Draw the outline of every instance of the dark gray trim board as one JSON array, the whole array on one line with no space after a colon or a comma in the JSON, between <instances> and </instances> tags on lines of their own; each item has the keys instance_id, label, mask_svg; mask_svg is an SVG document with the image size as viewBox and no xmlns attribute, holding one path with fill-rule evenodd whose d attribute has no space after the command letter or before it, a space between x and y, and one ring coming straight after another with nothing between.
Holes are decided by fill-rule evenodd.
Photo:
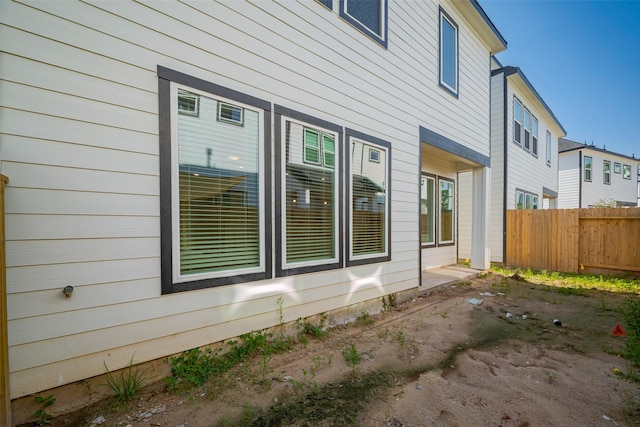
<instances>
[{"instance_id":1,"label":"dark gray trim board","mask_svg":"<svg viewBox=\"0 0 640 427\"><path fill-rule=\"evenodd\" d=\"M418 242L418 267L419 287L422 287L423 283L422 276L422 245L421 241L422 231L422 221L420 220L421 210L420 192L422 175L422 143L418 143L418 167L419 171L418 176L418 186L419 192L418 197L419 201L418 206L418 231L419 235Z\"/></svg>"},{"instance_id":2,"label":"dark gray trim board","mask_svg":"<svg viewBox=\"0 0 640 427\"><path fill-rule=\"evenodd\" d=\"M578 208L582 208L582 190L583 184L582 173L582 151L580 151L579 154L579 169L578 167L579 173L579 204Z\"/></svg>"},{"instance_id":3,"label":"dark gray trim board","mask_svg":"<svg viewBox=\"0 0 640 427\"><path fill-rule=\"evenodd\" d=\"M275 117L274 121L275 171L275 179L279 180L286 175L283 166L283 142L284 129L282 129L282 117L298 120L312 126L336 132L338 136L335 149L339 167L335 168L335 178L338 184L338 193L336 200L335 214L338 218L338 227L335 238L338 244L338 261L319 265L284 268L283 251L283 236L284 228L282 224L283 218L282 206L286 191L280 181L275 183L276 194L275 199L276 204L275 215L275 269L276 277L281 277L342 268L344 264L344 228L342 212L344 202L342 181L344 183L342 162L344 158L343 153L343 127L301 112L295 111L279 105L274 105Z\"/></svg>"},{"instance_id":4,"label":"dark gray trim board","mask_svg":"<svg viewBox=\"0 0 640 427\"><path fill-rule=\"evenodd\" d=\"M271 167L270 161L271 145L271 103L182 73L158 66L159 120L160 193L161 293L165 294L207 288L217 286L263 280L272 276L272 264L271 217L270 213L271 201L270 191L271 185L270 175ZM219 96L259 108L264 111L264 138L262 142L265 152L263 167L264 181L264 205L260 208L264 209L265 233L262 237L264 243L263 247L264 255L264 272L203 279L177 283L173 282L173 259L172 207L174 202L171 190L172 186L172 170L171 109L170 94L172 81Z\"/></svg>"},{"instance_id":5,"label":"dark gray trim board","mask_svg":"<svg viewBox=\"0 0 640 427\"><path fill-rule=\"evenodd\" d=\"M543 186L543 196L549 196L555 198L559 197L558 196L558 192L554 191Z\"/></svg>"},{"instance_id":6,"label":"dark gray trim board","mask_svg":"<svg viewBox=\"0 0 640 427\"><path fill-rule=\"evenodd\" d=\"M502 111L503 117L503 180L502 209L503 221L502 219L503 226L502 235L503 233L502 242L503 249L502 256L502 262L506 264L507 262L506 256L507 252L506 242L507 232L506 228L507 220L507 211L506 207L507 199L508 160L508 150L509 146L508 141L508 128L509 124L508 117L508 82L506 74L503 74L503 107Z\"/></svg>"},{"instance_id":7,"label":"dark gray trim board","mask_svg":"<svg viewBox=\"0 0 640 427\"><path fill-rule=\"evenodd\" d=\"M439 134L420 125L419 132L420 141L465 159L486 167L490 167L490 157L482 154L470 148Z\"/></svg>"}]
</instances>

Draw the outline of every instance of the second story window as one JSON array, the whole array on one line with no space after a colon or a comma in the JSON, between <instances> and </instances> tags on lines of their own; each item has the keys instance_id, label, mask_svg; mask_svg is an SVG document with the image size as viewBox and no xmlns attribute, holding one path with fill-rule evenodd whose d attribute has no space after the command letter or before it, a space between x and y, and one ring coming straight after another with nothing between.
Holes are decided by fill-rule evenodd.
<instances>
[{"instance_id":1,"label":"second story window","mask_svg":"<svg viewBox=\"0 0 640 427\"><path fill-rule=\"evenodd\" d=\"M531 140L531 114L528 109L524 108L524 148L528 151L530 150Z\"/></svg>"},{"instance_id":2,"label":"second story window","mask_svg":"<svg viewBox=\"0 0 640 427\"><path fill-rule=\"evenodd\" d=\"M584 180L590 182L591 182L592 178L591 179L592 165L592 158L588 156L584 156Z\"/></svg>"},{"instance_id":3,"label":"second story window","mask_svg":"<svg viewBox=\"0 0 640 427\"><path fill-rule=\"evenodd\" d=\"M611 182L611 162L604 159L603 164L603 172L604 170L603 176L603 180L604 184L610 184Z\"/></svg>"},{"instance_id":4,"label":"second story window","mask_svg":"<svg viewBox=\"0 0 640 427\"><path fill-rule=\"evenodd\" d=\"M550 132L547 131L546 136L546 162L549 167L551 164L551 136Z\"/></svg>"},{"instance_id":5,"label":"second story window","mask_svg":"<svg viewBox=\"0 0 640 427\"><path fill-rule=\"evenodd\" d=\"M538 152L538 122L537 118L533 117L532 118L532 154L536 156L537 156Z\"/></svg>"},{"instance_id":6,"label":"second story window","mask_svg":"<svg viewBox=\"0 0 640 427\"><path fill-rule=\"evenodd\" d=\"M631 165L625 165L627 164L623 165L623 174L622 172L623 179L627 179L630 180L631 178ZM638 168L640 172L640 165Z\"/></svg>"},{"instance_id":7,"label":"second story window","mask_svg":"<svg viewBox=\"0 0 640 427\"><path fill-rule=\"evenodd\" d=\"M518 99L514 97L514 111L513 116L514 114L513 138L514 142L521 145L521 139L522 117L522 105Z\"/></svg>"},{"instance_id":8,"label":"second story window","mask_svg":"<svg viewBox=\"0 0 640 427\"><path fill-rule=\"evenodd\" d=\"M384 47L387 48L387 0L340 0L340 16Z\"/></svg>"},{"instance_id":9,"label":"second story window","mask_svg":"<svg viewBox=\"0 0 640 427\"><path fill-rule=\"evenodd\" d=\"M440 33L439 56L439 84L448 91L457 96L458 94L458 27L454 20L442 9L440 11Z\"/></svg>"}]
</instances>

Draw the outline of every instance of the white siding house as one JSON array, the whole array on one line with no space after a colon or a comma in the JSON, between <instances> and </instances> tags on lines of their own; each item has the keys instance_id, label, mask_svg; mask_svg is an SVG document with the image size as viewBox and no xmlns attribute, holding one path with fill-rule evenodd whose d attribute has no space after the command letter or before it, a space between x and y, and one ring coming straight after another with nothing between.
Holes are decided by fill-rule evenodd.
<instances>
[{"instance_id":1,"label":"white siding house","mask_svg":"<svg viewBox=\"0 0 640 427\"><path fill-rule=\"evenodd\" d=\"M565 136L566 132L549 107L526 77L520 68L507 66L503 67L494 58L492 74L491 97L492 108L491 127L491 163L492 167L491 182L491 261L504 263L505 227L506 210L515 209L529 209L556 208L558 193L558 139Z\"/></svg>"},{"instance_id":2,"label":"white siding house","mask_svg":"<svg viewBox=\"0 0 640 427\"><path fill-rule=\"evenodd\" d=\"M285 322L378 300L386 294L418 291L422 269L456 262L457 172L470 170L472 202L471 266L488 268L490 156L490 56L506 49L506 43L476 1L378 2L374 22L345 0L261 2L26 2L0 1L2 49L0 56L0 173L10 178L6 191L6 260L10 394L12 400L103 374L106 363L111 370L156 359L279 324L279 305ZM433 178L432 207L420 203L424 178ZM432 244L425 244L426 224L434 224ZM540 134L553 123L542 113ZM61 290L74 286L68 299Z\"/></svg>"},{"instance_id":3,"label":"white siding house","mask_svg":"<svg viewBox=\"0 0 640 427\"><path fill-rule=\"evenodd\" d=\"M610 205L614 202L618 207L625 206L638 206L640 191L640 159L630 156L609 151L595 146L580 143L562 138L560 142L559 151L559 185L558 208L586 208L605 203Z\"/></svg>"}]
</instances>

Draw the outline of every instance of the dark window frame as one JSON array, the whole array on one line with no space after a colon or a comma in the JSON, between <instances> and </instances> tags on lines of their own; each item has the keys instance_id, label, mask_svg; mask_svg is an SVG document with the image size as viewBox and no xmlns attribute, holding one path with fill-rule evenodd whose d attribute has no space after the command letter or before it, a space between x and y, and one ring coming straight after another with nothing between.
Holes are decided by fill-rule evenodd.
<instances>
[{"instance_id":1,"label":"dark window frame","mask_svg":"<svg viewBox=\"0 0 640 427\"><path fill-rule=\"evenodd\" d=\"M583 167L584 175L584 181L587 182L592 182L593 164L593 158L590 156L584 156L584 163ZM589 172L589 176L587 179L587 170ZM587 168L587 163L589 163L589 165ZM589 162L586 162L588 158Z\"/></svg>"},{"instance_id":2,"label":"dark window frame","mask_svg":"<svg viewBox=\"0 0 640 427\"><path fill-rule=\"evenodd\" d=\"M441 88L456 98L459 98L460 86L459 77L460 73L459 52L459 27L455 20L441 7L439 7L439 13L438 26L439 30L438 47L439 56L438 57L438 83ZM444 82L443 73L443 40L442 25L443 19L447 21L450 26L453 27L455 34L455 87L451 87L448 83Z\"/></svg>"},{"instance_id":3,"label":"dark window frame","mask_svg":"<svg viewBox=\"0 0 640 427\"><path fill-rule=\"evenodd\" d=\"M386 49L388 45L388 0L376 0L379 5L379 13L383 16L379 16L380 31L377 32L367 26L366 23L361 22L357 17L353 16L349 13L349 0L340 0L339 9L339 13L341 18L348 22L364 34ZM375 0L367 0L370 2Z\"/></svg>"},{"instance_id":4,"label":"dark window frame","mask_svg":"<svg viewBox=\"0 0 640 427\"><path fill-rule=\"evenodd\" d=\"M392 213L392 208L391 204L392 196L391 188L392 176L391 159L392 161L392 144L387 141L361 132L350 128L345 128L345 146L350 148L345 150L346 189L345 206L346 228L345 236L351 236L352 226L352 188L353 184L352 161L353 156L352 149L352 139L356 139L369 144L378 146L386 152L386 174L387 180L385 188L386 202L386 216L385 220L386 226L386 254L367 256L352 256L353 246L352 238L347 238L346 254L346 266L349 267L353 266L378 263L391 261Z\"/></svg>"},{"instance_id":5,"label":"dark window frame","mask_svg":"<svg viewBox=\"0 0 640 427\"><path fill-rule=\"evenodd\" d=\"M270 142L271 128L271 103L267 101L233 90L199 78L163 67L157 66L159 101L159 147L160 169L160 226L161 294L168 294L231 284L263 280L272 277L271 244L271 220L269 215L271 204L270 190L271 186L271 173L270 156L266 154L271 152ZM264 234L261 249L264 253L264 261L263 272L196 279L189 281L173 282L173 259L174 253L173 230L173 199L178 196L173 194L172 155L173 145L171 128L174 111L171 101L172 82L210 94L214 97L220 97L254 107L262 111L263 117L262 130L264 139L260 142L265 153L262 166L264 189L260 189L264 195L264 203L260 206L264 211Z\"/></svg>"},{"instance_id":6,"label":"dark window frame","mask_svg":"<svg viewBox=\"0 0 640 427\"><path fill-rule=\"evenodd\" d=\"M275 256L276 278L308 273L339 269L344 267L344 225L342 221L345 202L343 187L340 183L344 182L342 162L344 158L343 154L343 127L291 109L276 104L274 108L275 174L276 179L275 186ZM337 182L338 191L335 198L337 205L334 212L337 217L337 227L336 232L337 246L336 261L303 264L286 267L283 258L283 234L286 229L283 223L285 213L282 207L286 189L282 183L286 170L286 165L283 165L284 135L285 131L282 127L283 118L305 123L314 128L318 128L335 133L337 138L335 142L335 152L337 168L333 168Z\"/></svg>"}]
</instances>

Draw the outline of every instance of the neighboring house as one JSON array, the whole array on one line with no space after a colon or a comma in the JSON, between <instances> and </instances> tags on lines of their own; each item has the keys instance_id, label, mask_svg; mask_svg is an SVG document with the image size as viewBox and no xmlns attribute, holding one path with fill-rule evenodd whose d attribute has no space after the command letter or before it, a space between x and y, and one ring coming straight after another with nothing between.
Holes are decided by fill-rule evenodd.
<instances>
[{"instance_id":1,"label":"neighboring house","mask_svg":"<svg viewBox=\"0 0 640 427\"><path fill-rule=\"evenodd\" d=\"M82 380L125 366L133 359L138 364L304 317L352 307L358 310L388 294L417 292L424 268L456 263L457 172L470 169L473 197L471 266L488 268L490 158L490 56L504 50L507 44L475 0L427 2L370 1L327 0L299 2L68 2L0 2L2 40L0 172L10 180L5 192L9 370L12 400ZM75 288L69 299L61 291L68 286Z\"/></svg>"},{"instance_id":2,"label":"neighboring house","mask_svg":"<svg viewBox=\"0 0 640 427\"><path fill-rule=\"evenodd\" d=\"M558 208L585 208L592 207L597 204L615 202L617 206L640 206L640 159L636 158L635 154L631 156L612 152L594 145L588 145L561 138L559 146L559 185Z\"/></svg>"},{"instance_id":3,"label":"neighboring house","mask_svg":"<svg viewBox=\"0 0 640 427\"><path fill-rule=\"evenodd\" d=\"M492 118L491 139L492 143L491 228L491 260L495 262L504 262L506 235L506 211L516 209L543 209L557 207L558 187L558 139L566 136L566 132L552 111L519 67L503 66L494 58L492 76Z\"/></svg>"}]
</instances>

